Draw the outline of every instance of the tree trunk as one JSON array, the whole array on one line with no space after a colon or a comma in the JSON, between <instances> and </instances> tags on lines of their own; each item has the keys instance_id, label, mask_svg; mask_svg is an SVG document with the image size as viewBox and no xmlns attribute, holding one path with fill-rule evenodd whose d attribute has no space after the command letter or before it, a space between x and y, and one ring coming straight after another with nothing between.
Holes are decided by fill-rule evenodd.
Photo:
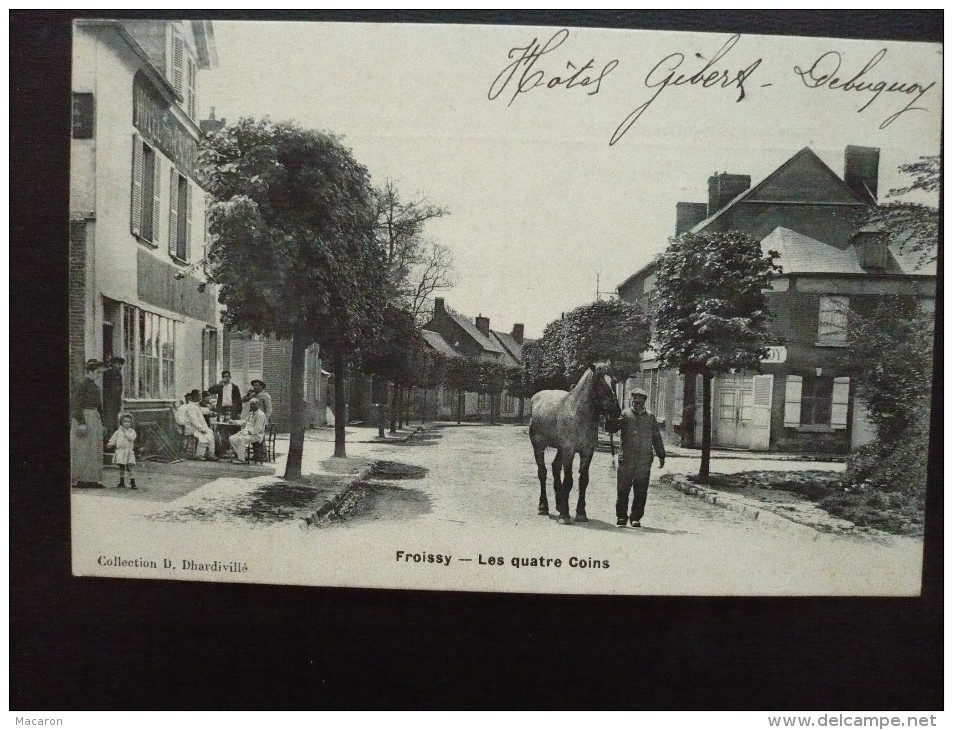
<instances>
[{"instance_id":1,"label":"tree trunk","mask_svg":"<svg viewBox=\"0 0 953 730\"><path fill-rule=\"evenodd\" d=\"M287 481L298 479L303 475L301 471L304 445L303 388L306 351L311 343L303 333L295 333L292 338L292 345L290 387L290 442L284 477Z\"/></svg>"},{"instance_id":2,"label":"tree trunk","mask_svg":"<svg viewBox=\"0 0 953 730\"><path fill-rule=\"evenodd\" d=\"M457 394L457 421L458 425L461 423L463 415L465 402L465 393L461 388Z\"/></svg>"},{"instance_id":3,"label":"tree trunk","mask_svg":"<svg viewBox=\"0 0 953 730\"><path fill-rule=\"evenodd\" d=\"M703 395L702 422L701 463L698 476L698 481L702 483L707 483L709 479L710 467L711 437L711 400L712 374L709 370L703 373Z\"/></svg>"},{"instance_id":4,"label":"tree trunk","mask_svg":"<svg viewBox=\"0 0 953 730\"><path fill-rule=\"evenodd\" d=\"M425 422L426 411L427 403L428 389L423 387L423 399L420 417L420 422L422 426Z\"/></svg>"},{"instance_id":5,"label":"tree trunk","mask_svg":"<svg viewBox=\"0 0 953 730\"><path fill-rule=\"evenodd\" d=\"M397 384L397 425L398 429L403 428L403 408L404 386L401 384Z\"/></svg>"},{"instance_id":6,"label":"tree trunk","mask_svg":"<svg viewBox=\"0 0 953 730\"><path fill-rule=\"evenodd\" d=\"M334 409L335 425L335 442L334 457L346 457L345 436L346 406L346 395L344 385L345 362L343 354L337 347L333 353L333 372L336 384Z\"/></svg>"},{"instance_id":7,"label":"tree trunk","mask_svg":"<svg viewBox=\"0 0 953 730\"><path fill-rule=\"evenodd\" d=\"M525 404L525 399L521 396L519 399L519 404L518 421L521 426L524 422L525 410L524 411Z\"/></svg>"},{"instance_id":8,"label":"tree trunk","mask_svg":"<svg viewBox=\"0 0 953 730\"><path fill-rule=\"evenodd\" d=\"M392 383L391 386L392 390L391 394L390 413L390 427L389 431L392 435L396 433L397 425L397 419L398 411L397 407L398 387L396 383Z\"/></svg>"},{"instance_id":9,"label":"tree trunk","mask_svg":"<svg viewBox=\"0 0 953 730\"><path fill-rule=\"evenodd\" d=\"M495 425L495 417L496 395L490 392L489 397L489 425Z\"/></svg>"}]
</instances>

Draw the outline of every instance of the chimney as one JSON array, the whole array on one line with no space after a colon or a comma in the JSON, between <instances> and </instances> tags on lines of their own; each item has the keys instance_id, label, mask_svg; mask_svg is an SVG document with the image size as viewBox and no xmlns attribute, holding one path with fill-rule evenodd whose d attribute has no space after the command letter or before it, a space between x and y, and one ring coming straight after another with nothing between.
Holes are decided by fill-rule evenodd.
<instances>
[{"instance_id":1,"label":"chimney","mask_svg":"<svg viewBox=\"0 0 953 730\"><path fill-rule=\"evenodd\" d=\"M226 119L217 120L215 117L215 109L213 106L210 111L210 115L208 119L200 120L199 126L203 133L209 136L213 135L224 127L226 123Z\"/></svg>"},{"instance_id":2,"label":"chimney","mask_svg":"<svg viewBox=\"0 0 953 730\"><path fill-rule=\"evenodd\" d=\"M477 315L475 323L477 328L484 336L489 337L489 319L482 316L483 315Z\"/></svg>"},{"instance_id":3,"label":"chimney","mask_svg":"<svg viewBox=\"0 0 953 730\"><path fill-rule=\"evenodd\" d=\"M848 187L863 199L876 203L877 201L879 170L879 148L866 147L847 145L845 151L844 180Z\"/></svg>"},{"instance_id":4,"label":"chimney","mask_svg":"<svg viewBox=\"0 0 953 730\"><path fill-rule=\"evenodd\" d=\"M438 314L445 314L445 305L443 297L436 297L434 300L434 317L436 318Z\"/></svg>"},{"instance_id":5,"label":"chimney","mask_svg":"<svg viewBox=\"0 0 953 730\"><path fill-rule=\"evenodd\" d=\"M707 211L707 216L711 216L740 194L750 188L751 182L750 176L744 175L723 173L719 174L715 172L708 180L709 190L709 199Z\"/></svg>"},{"instance_id":6,"label":"chimney","mask_svg":"<svg viewBox=\"0 0 953 730\"><path fill-rule=\"evenodd\" d=\"M676 226L675 235L677 236L691 229L707 217L707 204L703 203L694 203L680 202L676 204Z\"/></svg>"},{"instance_id":7,"label":"chimney","mask_svg":"<svg viewBox=\"0 0 953 730\"><path fill-rule=\"evenodd\" d=\"M511 335L516 343L522 345L524 336L524 324L520 323L513 324Z\"/></svg>"}]
</instances>

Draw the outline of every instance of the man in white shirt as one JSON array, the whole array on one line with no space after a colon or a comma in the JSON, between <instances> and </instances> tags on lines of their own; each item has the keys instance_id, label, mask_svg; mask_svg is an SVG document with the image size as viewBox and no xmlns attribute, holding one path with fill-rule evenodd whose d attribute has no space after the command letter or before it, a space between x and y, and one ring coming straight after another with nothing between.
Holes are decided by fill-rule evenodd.
<instances>
[{"instance_id":1,"label":"man in white shirt","mask_svg":"<svg viewBox=\"0 0 953 730\"><path fill-rule=\"evenodd\" d=\"M233 463L246 464L246 450L249 445L255 443L261 443L264 439L264 434L268 419L260 408L260 401L256 398L250 398L249 403L250 412L240 431L228 438L236 457Z\"/></svg>"},{"instance_id":2,"label":"man in white shirt","mask_svg":"<svg viewBox=\"0 0 953 730\"><path fill-rule=\"evenodd\" d=\"M208 461L217 461L214 452L214 435L203 415L196 399L200 398L200 393L196 390L186 395L187 401L182 408L183 425L186 435L194 436L197 440L195 459L203 458Z\"/></svg>"}]
</instances>

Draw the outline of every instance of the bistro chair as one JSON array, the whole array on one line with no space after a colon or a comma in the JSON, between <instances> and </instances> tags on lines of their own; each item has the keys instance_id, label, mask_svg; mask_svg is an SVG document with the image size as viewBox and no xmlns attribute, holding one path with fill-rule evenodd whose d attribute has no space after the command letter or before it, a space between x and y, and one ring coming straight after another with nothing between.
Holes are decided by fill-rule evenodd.
<instances>
[{"instance_id":1,"label":"bistro chair","mask_svg":"<svg viewBox=\"0 0 953 730\"><path fill-rule=\"evenodd\" d=\"M267 462L274 462L276 457L275 452L275 448L277 429L275 425L268 425L264 434L262 442L250 444L246 447L246 458L249 463L256 462L260 464Z\"/></svg>"}]
</instances>

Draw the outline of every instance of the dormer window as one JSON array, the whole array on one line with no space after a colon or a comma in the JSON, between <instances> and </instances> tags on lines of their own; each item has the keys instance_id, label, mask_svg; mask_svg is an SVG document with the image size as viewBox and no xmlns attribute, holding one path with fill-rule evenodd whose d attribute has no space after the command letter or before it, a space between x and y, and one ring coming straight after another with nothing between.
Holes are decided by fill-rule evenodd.
<instances>
[{"instance_id":1,"label":"dormer window","mask_svg":"<svg viewBox=\"0 0 953 730\"><path fill-rule=\"evenodd\" d=\"M887 236L885 231L878 227L865 227L852 236L860 266L865 270L883 271L887 269L889 262L889 252L887 244Z\"/></svg>"}]
</instances>

